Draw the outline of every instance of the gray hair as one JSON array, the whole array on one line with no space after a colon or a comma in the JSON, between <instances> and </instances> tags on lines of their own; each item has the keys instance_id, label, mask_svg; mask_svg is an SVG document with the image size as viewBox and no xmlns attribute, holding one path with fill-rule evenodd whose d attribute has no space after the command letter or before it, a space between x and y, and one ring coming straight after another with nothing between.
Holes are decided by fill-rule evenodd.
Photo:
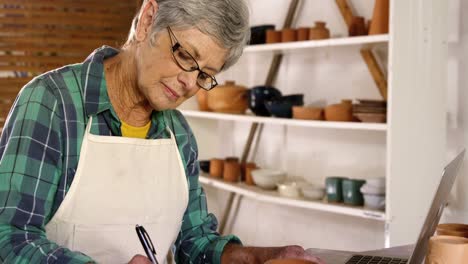
<instances>
[{"instance_id":1,"label":"gray hair","mask_svg":"<svg viewBox=\"0 0 468 264\"><path fill-rule=\"evenodd\" d=\"M244 46L247 44L250 38L249 17L249 11L245 0L156 0L158 7L158 11L152 25L151 34L151 41L160 32L170 26L173 28L181 29L196 28L202 32L214 38L216 42L229 51L224 65L223 70L227 69L237 62L242 54ZM128 45L134 42L135 38L135 32L139 16L148 0L145 0L140 10L133 20L132 25L127 41L124 46Z\"/></svg>"}]
</instances>

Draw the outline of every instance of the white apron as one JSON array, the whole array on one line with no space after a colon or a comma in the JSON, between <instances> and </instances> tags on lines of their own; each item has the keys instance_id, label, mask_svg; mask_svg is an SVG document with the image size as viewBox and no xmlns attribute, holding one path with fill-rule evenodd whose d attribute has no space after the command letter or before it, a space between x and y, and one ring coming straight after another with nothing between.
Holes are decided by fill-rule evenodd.
<instances>
[{"instance_id":1,"label":"white apron","mask_svg":"<svg viewBox=\"0 0 468 264\"><path fill-rule=\"evenodd\" d=\"M143 225L155 245L158 262L163 263L170 246L174 243L180 230L182 219L188 203L188 187L184 168L173 133L168 129L171 135L171 139L144 139L109 136L90 135L91 117L87 126L82 145L77 170L70 188L58 210L46 227L46 232L48 239L71 250L83 252L99 263L127 263L136 254L146 255L135 231L135 224Z\"/></svg>"}]
</instances>

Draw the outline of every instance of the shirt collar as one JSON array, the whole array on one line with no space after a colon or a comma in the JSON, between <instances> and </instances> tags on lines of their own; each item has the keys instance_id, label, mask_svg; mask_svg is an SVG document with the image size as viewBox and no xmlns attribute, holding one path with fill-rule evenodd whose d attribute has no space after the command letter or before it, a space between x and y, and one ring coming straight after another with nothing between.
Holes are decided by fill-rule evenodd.
<instances>
[{"instance_id":1,"label":"shirt collar","mask_svg":"<svg viewBox=\"0 0 468 264\"><path fill-rule=\"evenodd\" d=\"M111 108L110 100L108 96L106 82L104 76L104 60L118 54L120 50L107 46L102 46L89 55L82 65L81 78L81 82L83 91L83 99L85 104L85 108L87 116L95 115Z\"/></svg>"}]
</instances>

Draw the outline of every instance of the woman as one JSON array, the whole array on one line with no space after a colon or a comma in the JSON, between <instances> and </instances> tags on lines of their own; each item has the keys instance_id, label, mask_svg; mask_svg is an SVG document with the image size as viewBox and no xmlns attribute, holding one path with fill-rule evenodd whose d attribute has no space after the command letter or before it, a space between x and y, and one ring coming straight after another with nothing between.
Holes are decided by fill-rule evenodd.
<instances>
[{"instance_id":1,"label":"woman","mask_svg":"<svg viewBox=\"0 0 468 264\"><path fill-rule=\"evenodd\" d=\"M214 75L234 64L241 54L248 37L248 11L243 0L147 0L134 20L128 40L121 51L108 47L99 48L81 64L70 65L47 73L36 78L22 89L9 115L1 139L0 188L0 258L4 263L87 263L96 261L102 263L150 263L135 232L135 224L143 225L154 242L160 264L173 244L177 263L262 263L271 258L296 257L319 261L297 246L270 248L243 247L235 236L220 237L216 232L217 221L213 215L207 213L205 196L198 180L197 146L191 130L183 117L175 108L192 96L201 88L209 90L217 85Z\"/></svg>"}]
</instances>

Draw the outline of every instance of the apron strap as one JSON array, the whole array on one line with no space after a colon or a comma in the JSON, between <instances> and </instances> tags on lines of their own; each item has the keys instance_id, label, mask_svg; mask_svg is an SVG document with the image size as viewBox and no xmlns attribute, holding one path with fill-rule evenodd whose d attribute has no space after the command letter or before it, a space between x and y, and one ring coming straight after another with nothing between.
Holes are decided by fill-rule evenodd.
<instances>
[{"instance_id":1,"label":"apron strap","mask_svg":"<svg viewBox=\"0 0 468 264\"><path fill-rule=\"evenodd\" d=\"M92 116L89 116L88 122L86 128L86 134L90 134L91 127L92 123Z\"/></svg>"}]
</instances>

